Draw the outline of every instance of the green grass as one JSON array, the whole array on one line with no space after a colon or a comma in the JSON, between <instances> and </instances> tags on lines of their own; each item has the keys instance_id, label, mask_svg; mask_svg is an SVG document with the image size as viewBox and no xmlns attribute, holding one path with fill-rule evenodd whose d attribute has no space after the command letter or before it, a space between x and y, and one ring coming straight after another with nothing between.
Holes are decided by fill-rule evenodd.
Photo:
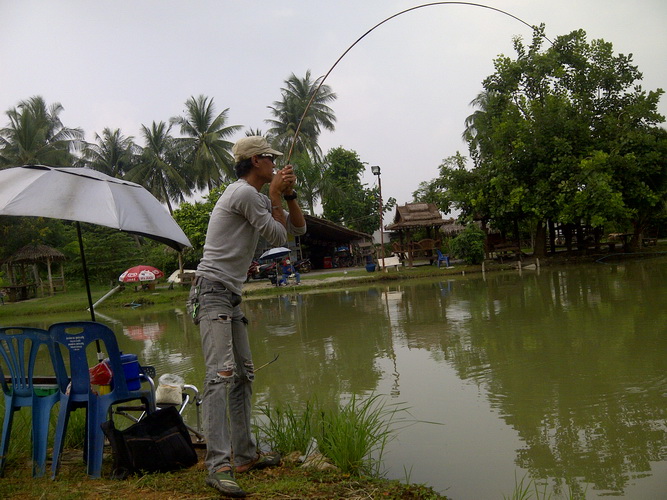
<instances>
[{"instance_id":1,"label":"green grass","mask_svg":"<svg viewBox=\"0 0 667 500\"><path fill-rule=\"evenodd\" d=\"M208 500L218 496L203 482L207 474L203 460L205 449L198 448L199 461L195 466L174 472L130 476L125 480L108 479L111 475L112 461L109 455L105 455L101 479L91 480L86 476L82 450L85 416L84 410L78 410L71 415L63 458L56 481L52 481L49 474L41 478L33 478L30 457L30 411L23 409L15 415L9 458L6 464L4 477L0 481L0 498L34 498L60 500L138 498L144 500L187 499ZM302 467L298 461L286 457L280 467L240 474L237 479L242 488L255 498L270 499L301 498L343 499L378 498L393 500L448 500L425 485L406 484L381 478L346 474L339 471L322 471ZM275 437L282 433L280 425L285 425L285 434L297 439L300 433L302 440L311 433L304 430L304 424L316 421L317 416L311 404L301 414L290 409L285 412L268 411L276 427L272 430ZM50 469L51 448L47 456L47 469ZM360 408L364 405L350 404L347 409ZM284 439L286 449L290 449L289 439Z\"/></svg>"},{"instance_id":2,"label":"green grass","mask_svg":"<svg viewBox=\"0 0 667 500\"><path fill-rule=\"evenodd\" d=\"M20 462L31 455L32 452L30 435L31 437L32 420L30 407L26 407L14 412L7 456L7 467L11 467ZM71 449L83 449L85 434L85 412L82 410L77 410L71 414L68 424L67 434L65 438L64 447ZM59 406L55 405L51 412L49 432L49 442L48 446L52 448ZM4 424L5 404L4 397L0 402L0 426Z\"/></svg>"},{"instance_id":3,"label":"green grass","mask_svg":"<svg viewBox=\"0 0 667 500\"><path fill-rule=\"evenodd\" d=\"M261 406L259 410L261 423L256 425L258 440L266 442L270 449L279 452L283 455L296 451L305 453L314 434L314 409L311 403L307 402L304 411L299 414L289 403L284 409L279 407L273 408L269 405Z\"/></svg>"},{"instance_id":4,"label":"green grass","mask_svg":"<svg viewBox=\"0 0 667 500\"><path fill-rule=\"evenodd\" d=\"M524 475L519 481L515 474L515 488L510 496L503 495L503 500L550 500L553 498L553 494L547 492L547 483L543 484L541 489L536 479L526 480L528 475ZM566 496L561 497L571 500L576 500L585 499L586 495L586 489L578 493L571 488L570 489Z\"/></svg>"},{"instance_id":5,"label":"green grass","mask_svg":"<svg viewBox=\"0 0 667 500\"><path fill-rule=\"evenodd\" d=\"M333 410L321 408L309 402L300 414L289 405L284 408L265 406L261 409L261 417L255 427L260 441L266 442L269 447L284 454L295 451L305 454L313 443L317 443L319 452L342 472L355 476L368 475L374 477L380 477L382 458L386 444L394 436L395 424L402 420L400 415L408 410L400 404L385 405L378 394L361 400L354 395L347 404Z\"/></svg>"},{"instance_id":6,"label":"green grass","mask_svg":"<svg viewBox=\"0 0 667 500\"><path fill-rule=\"evenodd\" d=\"M375 477L380 476L382 459L386 444L393 437L392 426L398 414L406 409L399 406L386 406L376 395L363 400L358 400L355 396L344 406L338 411L324 412L320 413L318 439L320 451L336 465L341 471L354 475L366 474Z\"/></svg>"}]
</instances>

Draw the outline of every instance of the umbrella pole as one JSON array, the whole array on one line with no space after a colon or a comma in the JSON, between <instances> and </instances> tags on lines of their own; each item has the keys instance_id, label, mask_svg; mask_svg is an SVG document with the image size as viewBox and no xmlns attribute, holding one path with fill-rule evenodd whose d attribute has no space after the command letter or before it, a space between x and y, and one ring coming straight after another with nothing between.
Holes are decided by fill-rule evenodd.
<instances>
[{"instance_id":1,"label":"umbrella pole","mask_svg":"<svg viewBox=\"0 0 667 500\"><path fill-rule=\"evenodd\" d=\"M83 270L90 313L91 315L91 321L96 322L95 316L94 307L92 300L85 256L80 225L80 223L76 220L77 233L79 244L80 253L82 261ZM99 340L96 340L96 345L98 357L99 360L103 359L104 355L101 350Z\"/></svg>"},{"instance_id":2,"label":"umbrella pole","mask_svg":"<svg viewBox=\"0 0 667 500\"><path fill-rule=\"evenodd\" d=\"M96 321L95 316L89 281L87 270L87 267L81 232L80 224L77 220L76 224L79 246L83 269L84 278L91 317L91 321Z\"/></svg>"}]
</instances>

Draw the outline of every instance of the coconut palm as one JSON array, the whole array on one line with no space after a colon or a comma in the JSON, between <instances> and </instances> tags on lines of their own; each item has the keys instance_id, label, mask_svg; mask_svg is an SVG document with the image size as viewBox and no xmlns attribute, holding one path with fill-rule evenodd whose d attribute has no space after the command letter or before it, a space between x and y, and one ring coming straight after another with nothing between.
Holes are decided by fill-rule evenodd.
<instances>
[{"instance_id":1,"label":"coconut palm","mask_svg":"<svg viewBox=\"0 0 667 500\"><path fill-rule=\"evenodd\" d=\"M328 85L319 86L322 79L311 80L311 73L309 69L302 80L293 74L285 81L286 86L281 89L282 99L274 102L273 106L269 106L274 119L266 120L271 126L269 133L276 147L286 152L290 150L300 120L301 125L297 139L292 150L295 153L306 151L314 158L321 158L321 151L317 142L322 129L334 131L336 118L333 111L327 104L338 98ZM311 97L313 101L308 108Z\"/></svg>"},{"instance_id":2,"label":"coconut palm","mask_svg":"<svg viewBox=\"0 0 667 500\"><path fill-rule=\"evenodd\" d=\"M101 172L113 177L121 177L132 168L136 157L140 152L140 148L134 142L131 136L127 137L122 135L120 129L112 130L108 128L104 128L102 135L95 134L96 143L87 143L83 151L83 158L87 167Z\"/></svg>"},{"instance_id":3,"label":"coconut palm","mask_svg":"<svg viewBox=\"0 0 667 500\"><path fill-rule=\"evenodd\" d=\"M159 201L166 203L170 213L173 213L172 202L182 203L186 196L191 195L191 189L183 172L184 168L177 142L170 134L171 126L162 121L158 123L153 122L150 128L142 124L142 132L145 143L142 153L136 164L124 177L128 180L139 183L152 193Z\"/></svg>"},{"instance_id":4,"label":"coconut palm","mask_svg":"<svg viewBox=\"0 0 667 500\"><path fill-rule=\"evenodd\" d=\"M259 129L248 128L245 133L245 136L249 137L250 136L264 136L268 140L271 138L266 134L264 133Z\"/></svg>"},{"instance_id":5,"label":"coconut palm","mask_svg":"<svg viewBox=\"0 0 667 500\"><path fill-rule=\"evenodd\" d=\"M492 91L484 90L477 95L469 104L477 110L466 118L465 123L465 129L461 137L467 142L473 158L481 159L483 152L483 142L489 126L489 122L491 118L490 114L496 98L498 97L496 93Z\"/></svg>"},{"instance_id":6,"label":"coconut palm","mask_svg":"<svg viewBox=\"0 0 667 500\"><path fill-rule=\"evenodd\" d=\"M35 96L21 102L16 107L5 112L9 119L9 124L0 130L0 166L46 164L56 166L71 166L76 159L73 153L81 147L84 135L81 129L73 129L65 127L58 116L64 109L58 102L48 106L42 97Z\"/></svg>"},{"instance_id":7,"label":"coconut palm","mask_svg":"<svg viewBox=\"0 0 667 500\"><path fill-rule=\"evenodd\" d=\"M178 140L185 154L186 164L191 171L197 188L210 190L220 184L224 180L233 179L233 158L229 152L233 144L225 139L229 137L239 130L241 126L226 126L228 108L216 115L213 100L201 95L196 98L192 97L185 102L186 110L185 116L172 117L170 121L180 127L180 131L185 137Z\"/></svg>"},{"instance_id":8,"label":"coconut palm","mask_svg":"<svg viewBox=\"0 0 667 500\"><path fill-rule=\"evenodd\" d=\"M335 199L339 200L344 198L346 194L337 184L331 180L325 164L321 161L315 160L306 152L297 152L293 157L291 162L294 166L298 181L299 198L306 207L311 215L315 215L315 205L319 200L328 199L326 200Z\"/></svg>"}]
</instances>

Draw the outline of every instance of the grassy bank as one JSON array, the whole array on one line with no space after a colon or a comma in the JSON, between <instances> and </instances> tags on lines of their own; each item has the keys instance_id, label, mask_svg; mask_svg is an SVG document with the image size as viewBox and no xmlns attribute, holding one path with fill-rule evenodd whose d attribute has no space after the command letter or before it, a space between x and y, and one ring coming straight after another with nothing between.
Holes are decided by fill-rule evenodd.
<instances>
[{"instance_id":1,"label":"grassy bank","mask_svg":"<svg viewBox=\"0 0 667 500\"><path fill-rule=\"evenodd\" d=\"M190 499L210 499L219 496L203 482L207 474L201 459L196 466L186 470L170 473L134 476L122 481L106 479L90 480L85 476L83 464L77 461L64 465L56 481L46 478L32 479L29 464L19 469L9 468L0 483L0 497L18 499L51 499L56 500L133 498L147 500ZM367 499L380 498L397 500L402 499L446 499L423 485L406 485L398 482L369 478L357 478L335 472L300 468L296 463L286 461L281 467L239 475L238 482L248 493L250 498L283 500L313 498L318 499Z\"/></svg>"},{"instance_id":2,"label":"grassy bank","mask_svg":"<svg viewBox=\"0 0 667 500\"><path fill-rule=\"evenodd\" d=\"M283 454L284 458L280 467L237 475L238 484L253 498L272 499L332 498L447 499L426 486L411 484L382 479L380 474L382 453L385 444L393 435L392 426L403 419L397 417L404 409L382 403L376 395L361 402L354 399L343 407L333 410L310 404L305 412L299 413L289 408L264 408L262 420L255 422L258 440ZM85 421L83 411L75 412L68 428L66 447L56 482L46 478L33 479L31 475L30 450L30 416L25 410L16 415L4 477L0 482L0 498L88 499L125 498L158 499L200 499L218 496L204 482L207 472L204 466L204 448L198 448L199 462L191 468L171 473L136 475L124 480L106 479L111 477L112 458L107 455L103 463L103 479L93 480L87 478L82 457ZM306 454L297 449L306 449L310 460L303 461L300 457ZM128 425L127 421L116 417L117 424Z\"/></svg>"}]
</instances>

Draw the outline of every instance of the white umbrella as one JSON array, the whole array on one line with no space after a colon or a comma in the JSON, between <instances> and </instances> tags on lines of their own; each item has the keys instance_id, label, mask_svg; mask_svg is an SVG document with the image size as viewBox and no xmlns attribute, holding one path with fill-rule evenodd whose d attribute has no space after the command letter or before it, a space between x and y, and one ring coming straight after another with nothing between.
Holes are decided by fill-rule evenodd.
<instances>
[{"instance_id":1,"label":"white umbrella","mask_svg":"<svg viewBox=\"0 0 667 500\"><path fill-rule=\"evenodd\" d=\"M260 256L260 260L269 259L277 259L284 256L289 254L291 252L289 248L283 247L276 247L265 252Z\"/></svg>"},{"instance_id":2,"label":"white umbrella","mask_svg":"<svg viewBox=\"0 0 667 500\"><path fill-rule=\"evenodd\" d=\"M115 178L87 168L59 168L39 165L17 167L0 170L0 215L33 216L62 219L77 222L80 249L92 321L95 319L79 223L84 222L96 224L151 238L168 245L178 251L192 245L182 230L160 202L141 185Z\"/></svg>"},{"instance_id":3,"label":"white umbrella","mask_svg":"<svg viewBox=\"0 0 667 500\"><path fill-rule=\"evenodd\" d=\"M58 168L46 166L24 166L0 170L0 215L29 216L46 217L97 224L148 237L164 243L179 251L191 245L184 233L165 208L141 185L115 178L87 168Z\"/></svg>"},{"instance_id":4,"label":"white umbrella","mask_svg":"<svg viewBox=\"0 0 667 500\"><path fill-rule=\"evenodd\" d=\"M260 261L267 259L273 259L277 260L286 255L290 254L290 249L285 247L276 247L263 253L260 257ZM276 286L279 286L278 271L278 265L276 262Z\"/></svg>"},{"instance_id":5,"label":"white umbrella","mask_svg":"<svg viewBox=\"0 0 667 500\"><path fill-rule=\"evenodd\" d=\"M181 274L185 275L190 274L194 275L196 271L197 270L189 269L182 269L184 270L177 269L167 278L167 282L172 283L180 284L182 281Z\"/></svg>"}]
</instances>

